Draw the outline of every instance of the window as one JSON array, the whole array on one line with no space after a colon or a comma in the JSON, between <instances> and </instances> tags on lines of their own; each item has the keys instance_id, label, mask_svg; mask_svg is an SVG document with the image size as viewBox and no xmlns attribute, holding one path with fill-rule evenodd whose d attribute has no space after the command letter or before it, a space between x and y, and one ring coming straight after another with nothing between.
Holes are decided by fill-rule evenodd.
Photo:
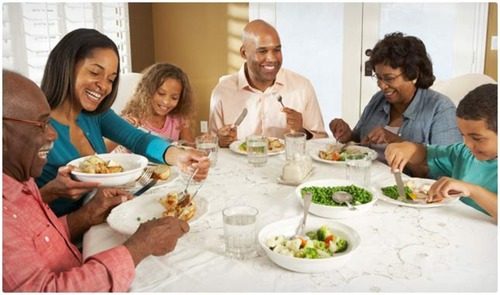
<instances>
[{"instance_id":1,"label":"window","mask_svg":"<svg viewBox=\"0 0 500 295\"><path fill-rule=\"evenodd\" d=\"M9 3L3 5L3 68L14 70L28 77L40 85L46 61L50 51L65 34L77 28L94 28L106 35L116 43L120 53L121 72L130 72L130 52L128 10L126 3Z\"/></svg>"}]
</instances>

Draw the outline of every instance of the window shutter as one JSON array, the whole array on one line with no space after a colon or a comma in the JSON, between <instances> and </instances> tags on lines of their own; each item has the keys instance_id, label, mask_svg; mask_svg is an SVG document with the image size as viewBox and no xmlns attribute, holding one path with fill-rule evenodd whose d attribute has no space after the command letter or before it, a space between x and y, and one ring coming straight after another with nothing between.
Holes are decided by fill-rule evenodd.
<instances>
[{"instance_id":1,"label":"window shutter","mask_svg":"<svg viewBox=\"0 0 500 295\"><path fill-rule=\"evenodd\" d=\"M41 81L46 62L50 51L65 34L77 28L93 28L98 30L114 41L120 51L121 73L130 72L130 49L128 15L128 7L126 3L8 3L3 5L3 68L14 70L30 78L39 85Z\"/></svg>"}]
</instances>

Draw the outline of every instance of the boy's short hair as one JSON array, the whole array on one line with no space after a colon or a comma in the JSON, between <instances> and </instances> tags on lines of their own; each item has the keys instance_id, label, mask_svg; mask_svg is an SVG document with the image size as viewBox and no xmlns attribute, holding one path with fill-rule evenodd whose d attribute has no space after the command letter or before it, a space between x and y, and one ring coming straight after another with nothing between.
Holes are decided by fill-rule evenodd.
<instances>
[{"instance_id":1,"label":"boy's short hair","mask_svg":"<svg viewBox=\"0 0 500 295\"><path fill-rule=\"evenodd\" d=\"M497 133L497 111L498 89L497 84L486 84L479 86L471 91L460 101L456 111L456 116L462 119L469 120L485 120L489 129Z\"/></svg>"}]
</instances>

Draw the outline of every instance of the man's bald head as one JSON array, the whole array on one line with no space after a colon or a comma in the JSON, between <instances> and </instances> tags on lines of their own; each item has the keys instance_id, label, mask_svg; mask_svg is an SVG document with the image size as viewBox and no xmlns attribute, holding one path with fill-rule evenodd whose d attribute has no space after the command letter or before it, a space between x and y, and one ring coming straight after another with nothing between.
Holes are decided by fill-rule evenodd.
<instances>
[{"instance_id":1,"label":"man's bald head","mask_svg":"<svg viewBox=\"0 0 500 295\"><path fill-rule=\"evenodd\" d=\"M51 147L52 142L58 137L54 129L47 125L50 115L50 108L45 96L39 87L34 83L28 79L14 72L3 70L3 165L3 172L19 181L25 181L32 177L39 177L46 162L47 154Z\"/></svg>"},{"instance_id":2,"label":"man's bald head","mask_svg":"<svg viewBox=\"0 0 500 295\"><path fill-rule=\"evenodd\" d=\"M29 119L30 114L34 114L34 103L39 104L46 105L50 112L50 108L41 89L33 82L20 74L7 70L3 70L3 116L9 117Z\"/></svg>"},{"instance_id":3,"label":"man's bald head","mask_svg":"<svg viewBox=\"0 0 500 295\"><path fill-rule=\"evenodd\" d=\"M260 19L258 19L250 22L244 27L242 35L242 42L244 47L250 42L255 43L255 39L260 35L274 35L279 41L279 37L278 33L274 27L268 23Z\"/></svg>"}]
</instances>

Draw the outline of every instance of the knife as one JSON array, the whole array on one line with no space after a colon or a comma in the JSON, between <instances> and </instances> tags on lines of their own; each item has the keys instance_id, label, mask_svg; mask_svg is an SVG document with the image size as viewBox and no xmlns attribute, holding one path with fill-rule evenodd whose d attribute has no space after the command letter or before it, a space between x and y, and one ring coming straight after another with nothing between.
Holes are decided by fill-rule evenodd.
<instances>
[{"instance_id":1,"label":"knife","mask_svg":"<svg viewBox=\"0 0 500 295\"><path fill-rule=\"evenodd\" d=\"M398 171L394 171L394 175L397 186L398 193L399 195L398 200L400 201L407 202L406 197L403 180L402 181L401 171L397 170Z\"/></svg>"},{"instance_id":2,"label":"knife","mask_svg":"<svg viewBox=\"0 0 500 295\"><path fill-rule=\"evenodd\" d=\"M238 117L233 125L234 127L238 127L244 119L246 117L247 113L248 113L247 108L244 108L241 113Z\"/></svg>"},{"instance_id":3,"label":"knife","mask_svg":"<svg viewBox=\"0 0 500 295\"><path fill-rule=\"evenodd\" d=\"M138 196L142 195L144 193L152 187L157 183L158 179L151 179L149 182L133 194L133 196L137 197Z\"/></svg>"}]
</instances>

